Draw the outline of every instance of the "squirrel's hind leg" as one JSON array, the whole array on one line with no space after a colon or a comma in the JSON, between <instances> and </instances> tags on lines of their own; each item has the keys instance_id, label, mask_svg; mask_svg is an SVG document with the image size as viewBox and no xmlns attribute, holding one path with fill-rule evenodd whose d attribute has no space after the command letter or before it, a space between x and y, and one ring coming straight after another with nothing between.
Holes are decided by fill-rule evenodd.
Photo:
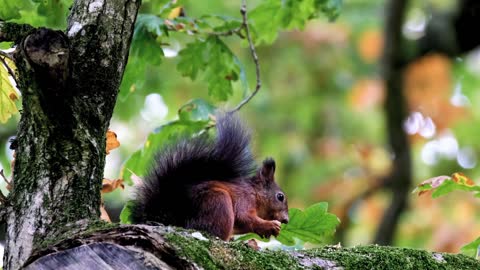
<instances>
[{"instance_id":1,"label":"squirrel's hind leg","mask_svg":"<svg viewBox=\"0 0 480 270\"><path fill-rule=\"evenodd\" d=\"M199 192L195 197L196 197L194 201L198 203L195 207L196 211L195 216L187 222L186 227L189 228L205 231L224 240L228 240L233 233L234 217L234 212L231 198L228 191L219 187L215 187L203 192Z\"/></svg>"}]
</instances>

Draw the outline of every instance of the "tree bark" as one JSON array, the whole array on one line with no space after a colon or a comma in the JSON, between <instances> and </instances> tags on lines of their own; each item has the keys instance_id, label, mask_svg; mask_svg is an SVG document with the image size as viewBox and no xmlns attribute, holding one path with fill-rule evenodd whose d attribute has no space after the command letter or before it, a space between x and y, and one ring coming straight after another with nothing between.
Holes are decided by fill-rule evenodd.
<instances>
[{"instance_id":1,"label":"tree bark","mask_svg":"<svg viewBox=\"0 0 480 270\"><path fill-rule=\"evenodd\" d=\"M105 136L113 110L127 59L137 12L141 0L76 0L72 6L66 33L47 29L27 29L28 35L22 38L17 47L14 57L17 68L23 108L17 134L18 145L14 170L14 185L6 208L7 237L4 269L19 269L33 252L47 241L99 219L100 192L105 160ZM0 37L13 39L14 35L6 30L3 23L0 27Z\"/></svg>"},{"instance_id":2,"label":"tree bark","mask_svg":"<svg viewBox=\"0 0 480 270\"><path fill-rule=\"evenodd\" d=\"M398 270L435 269L458 269L467 270L480 269L480 261L461 255L455 255L403 248L372 246L345 248L338 246L329 246L307 250L276 251L264 250L257 251L245 243L233 242L226 242L216 239L207 238L199 233L171 227L138 225L134 226L130 225L101 230L73 238L63 240L47 249L37 253L29 261L25 269L41 270L46 269L136 269L242 269L321 269L336 270L347 269L351 270L380 269Z\"/></svg>"}]
</instances>

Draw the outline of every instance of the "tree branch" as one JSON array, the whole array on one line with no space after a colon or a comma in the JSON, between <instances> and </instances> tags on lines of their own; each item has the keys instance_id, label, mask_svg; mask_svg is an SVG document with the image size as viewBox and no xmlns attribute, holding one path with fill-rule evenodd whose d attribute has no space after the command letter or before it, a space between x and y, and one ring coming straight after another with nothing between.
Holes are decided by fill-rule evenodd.
<instances>
[{"instance_id":1,"label":"tree branch","mask_svg":"<svg viewBox=\"0 0 480 270\"><path fill-rule=\"evenodd\" d=\"M210 32L206 33L209 35L218 36L231 36L236 34L242 38L244 38L245 37L241 34L241 30L245 28L244 27L243 22L242 25L239 27L232 29L229 30L224 32Z\"/></svg>"},{"instance_id":2,"label":"tree branch","mask_svg":"<svg viewBox=\"0 0 480 270\"><path fill-rule=\"evenodd\" d=\"M29 34L32 33L35 28L29 25L25 24L19 24L10 22L6 22L0 21L0 42L14 42L17 44L23 38Z\"/></svg>"},{"instance_id":3,"label":"tree branch","mask_svg":"<svg viewBox=\"0 0 480 270\"><path fill-rule=\"evenodd\" d=\"M386 121L388 142L394 157L392 167L392 172L387 178L387 184L391 189L392 197L391 204L385 211L376 234L374 242L383 245L387 245L391 244L400 216L407 204L407 199L412 181L411 168L411 160L410 147L407 135L403 129L403 123L407 113L406 102L403 92L403 76L405 60L403 53L403 42L401 30L408 3L408 0L390 0L387 5L385 14L386 22L384 31L385 41L382 66L382 74L386 84L387 94L384 108L386 115Z\"/></svg>"},{"instance_id":4,"label":"tree branch","mask_svg":"<svg viewBox=\"0 0 480 270\"><path fill-rule=\"evenodd\" d=\"M260 70L260 66L256 52L255 47L252 40L249 28L247 17L247 11L246 0L242 0L242 6L240 11L242 15L242 25L245 30L247 39L249 46L250 52L255 65L256 80L256 84L255 89L252 93L239 103L234 109L229 112L234 113L238 111L246 104L257 94L261 87Z\"/></svg>"},{"instance_id":5,"label":"tree branch","mask_svg":"<svg viewBox=\"0 0 480 270\"><path fill-rule=\"evenodd\" d=\"M94 231L80 236L64 239L31 257L25 269L124 269L127 264L130 269L318 269L331 270L348 269L353 270L376 269L408 270L415 269L479 269L480 262L471 257L403 248L371 246L361 246L350 248L346 248L338 246L328 246L306 250L279 250L275 251L267 250L256 251L243 242L228 242L212 239L208 236L178 228L161 226L133 225L124 225L119 227Z\"/></svg>"}]
</instances>

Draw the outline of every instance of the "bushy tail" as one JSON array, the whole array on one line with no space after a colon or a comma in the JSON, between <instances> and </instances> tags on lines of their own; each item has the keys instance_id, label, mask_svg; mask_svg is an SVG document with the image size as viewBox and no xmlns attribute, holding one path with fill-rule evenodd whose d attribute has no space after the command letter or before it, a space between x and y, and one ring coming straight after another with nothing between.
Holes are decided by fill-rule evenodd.
<instances>
[{"instance_id":1,"label":"bushy tail","mask_svg":"<svg viewBox=\"0 0 480 270\"><path fill-rule=\"evenodd\" d=\"M190 208L189 201L189 186L212 180L230 182L242 177L247 177L253 174L257 168L250 148L250 134L237 117L231 114L217 115L217 134L215 140L203 135L188 139L181 139L177 142L164 148L157 154L155 166L152 171L144 180L144 184L137 188L132 215L134 222L156 221L168 224L183 226L182 222L188 217Z\"/></svg>"}]
</instances>

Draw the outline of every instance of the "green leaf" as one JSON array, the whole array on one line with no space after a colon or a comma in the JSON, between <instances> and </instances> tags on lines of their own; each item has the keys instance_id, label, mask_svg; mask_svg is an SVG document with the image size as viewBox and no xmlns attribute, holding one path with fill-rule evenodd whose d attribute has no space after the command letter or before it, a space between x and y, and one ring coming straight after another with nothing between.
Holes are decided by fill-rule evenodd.
<instances>
[{"instance_id":1,"label":"green leaf","mask_svg":"<svg viewBox=\"0 0 480 270\"><path fill-rule=\"evenodd\" d=\"M479 258L480 258L480 237L478 238L472 242L462 247L461 250L462 253L468 256Z\"/></svg>"},{"instance_id":2,"label":"green leaf","mask_svg":"<svg viewBox=\"0 0 480 270\"><path fill-rule=\"evenodd\" d=\"M119 96L120 101L125 101L132 94L138 92L145 86L145 80L147 69L153 66L158 66L163 58L164 54L161 45L160 39L168 33L164 24L164 20L157 16L153 15L139 14L135 26L133 38L128 61L121 84Z\"/></svg>"},{"instance_id":3,"label":"green leaf","mask_svg":"<svg viewBox=\"0 0 480 270\"><path fill-rule=\"evenodd\" d=\"M241 73L244 72L237 58L225 44L222 40L215 36L210 36L205 41L199 40L188 44L187 47L179 52L180 60L177 66L178 71L183 75L195 80L200 72L203 72L202 80L208 83L208 87L209 95L220 101L226 101L233 92L232 82L238 80Z\"/></svg>"},{"instance_id":4,"label":"green leaf","mask_svg":"<svg viewBox=\"0 0 480 270\"><path fill-rule=\"evenodd\" d=\"M21 16L20 11L28 8L32 8L33 6L30 0L18 0L14 1L8 0L0 0L0 20L8 21L13 19L17 19L21 18Z\"/></svg>"},{"instance_id":5,"label":"green leaf","mask_svg":"<svg viewBox=\"0 0 480 270\"><path fill-rule=\"evenodd\" d=\"M326 15L331 20L335 19L339 15L342 4L342 0L265 0L249 13L249 22L251 26L254 38L255 44L270 44L278 37L278 32L282 30L303 29L308 21L317 17L322 13Z\"/></svg>"},{"instance_id":6,"label":"green leaf","mask_svg":"<svg viewBox=\"0 0 480 270\"><path fill-rule=\"evenodd\" d=\"M278 31L280 30L283 13L281 1L277 0L266 0L261 4L251 11L248 16L251 27L254 34L254 38L255 44L262 44L260 43L270 44L276 39L278 35Z\"/></svg>"},{"instance_id":7,"label":"green leaf","mask_svg":"<svg viewBox=\"0 0 480 270\"><path fill-rule=\"evenodd\" d=\"M162 58L164 54L161 46L160 37L168 35L168 31L164 23L163 19L155 15L139 14L135 26L134 33L132 41L131 53L136 56L142 59L148 63L156 64L160 64Z\"/></svg>"},{"instance_id":8,"label":"green leaf","mask_svg":"<svg viewBox=\"0 0 480 270\"><path fill-rule=\"evenodd\" d=\"M46 27L56 29L65 29L67 21L67 16L73 0L0 0L0 20L11 21L17 23L28 24L35 27Z\"/></svg>"},{"instance_id":9,"label":"green leaf","mask_svg":"<svg viewBox=\"0 0 480 270\"><path fill-rule=\"evenodd\" d=\"M293 208L289 210L289 224L282 224L280 233L276 238L280 243L290 246L295 245L295 239L299 239L303 241L318 244L324 242L325 238L333 234L340 222L336 216L327 212L328 207L328 203L324 202L320 202L309 207L303 211ZM261 237L254 233L249 233L242 236L237 239L239 241L247 240L252 238L263 241L267 241L270 240Z\"/></svg>"},{"instance_id":10,"label":"green leaf","mask_svg":"<svg viewBox=\"0 0 480 270\"><path fill-rule=\"evenodd\" d=\"M209 121L211 116L214 115L216 108L212 105L202 99L193 99L179 109L179 117L181 121Z\"/></svg>"},{"instance_id":11,"label":"green leaf","mask_svg":"<svg viewBox=\"0 0 480 270\"><path fill-rule=\"evenodd\" d=\"M331 20L335 20L339 15L343 4L343 0L317 0L317 7Z\"/></svg>"},{"instance_id":12,"label":"green leaf","mask_svg":"<svg viewBox=\"0 0 480 270\"><path fill-rule=\"evenodd\" d=\"M207 47L205 42L197 40L196 42L189 43L186 47L179 52L180 60L177 65L177 70L184 76L188 77L193 80L195 80L198 73L206 68L207 61L206 56Z\"/></svg>"},{"instance_id":13,"label":"green leaf","mask_svg":"<svg viewBox=\"0 0 480 270\"><path fill-rule=\"evenodd\" d=\"M437 198L444 195L449 193L455 190L457 185L456 184L456 183L449 179L450 180L445 180L442 184L435 189L432 194L432 198Z\"/></svg>"},{"instance_id":14,"label":"green leaf","mask_svg":"<svg viewBox=\"0 0 480 270\"><path fill-rule=\"evenodd\" d=\"M68 15L69 9L72 3L72 0L35 0L33 1L39 3L37 10L38 15L43 16L45 19L46 26L54 28L66 28L66 19Z\"/></svg>"},{"instance_id":15,"label":"green leaf","mask_svg":"<svg viewBox=\"0 0 480 270\"><path fill-rule=\"evenodd\" d=\"M316 243L314 244L322 243L326 237L332 235L335 231L340 222L336 216L327 212L328 207L328 203L323 202L312 205L303 211L296 209L289 211L290 220L288 224L282 224L282 229L277 239L280 242L287 245L295 245L295 237L305 242Z\"/></svg>"},{"instance_id":16,"label":"green leaf","mask_svg":"<svg viewBox=\"0 0 480 270\"><path fill-rule=\"evenodd\" d=\"M142 89L145 83L145 79L144 79L147 66L147 63L137 55L130 54L127 65L125 69L120 88L119 100L123 102L132 94L138 92L139 89Z\"/></svg>"},{"instance_id":17,"label":"green leaf","mask_svg":"<svg viewBox=\"0 0 480 270\"><path fill-rule=\"evenodd\" d=\"M295 0L291 0L285 2L284 14L282 20L283 18L283 26L287 29L303 29L307 21L313 17L316 12L315 0L305 0L301 1Z\"/></svg>"},{"instance_id":18,"label":"green leaf","mask_svg":"<svg viewBox=\"0 0 480 270\"><path fill-rule=\"evenodd\" d=\"M161 17L165 17L172 8L176 7L173 2L175 1L167 0L143 0L142 3L140 11L142 13L150 13L160 15Z\"/></svg>"},{"instance_id":19,"label":"green leaf","mask_svg":"<svg viewBox=\"0 0 480 270\"><path fill-rule=\"evenodd\" d=\"M242 20L238 18L229 16L212 14L212 15L208 14L202 16L196 20L200 29L206 32L210 29L215 32L225 32L239 28L242 24Z\"/></svg>"},{"instance_id":20,"label":"green leaf","mask_svg":"<svg viewBox=\"0 0 480 270\"><path fill-rule=\"evenodd\" d=\"M133 205L134 207L133 201L127 201L127 202L124 206L120 214L120 222L123 224L132 224L131 216L133 211Z\"/></svg>"},{"instance_id":21,"label":"green leaf","mask_svg":"<svg viewBox=\"0 0 480 270\"><path fill-rule=\"evenodd\" d=\"M437 198L444 195L456 190L459 190L473 192L480 192L480 186L468 186L452 181L454 180L448 179L450 180L445 180L442 184L435 189L432 194L432 198Z\"/></svg>"}]
</instances>

